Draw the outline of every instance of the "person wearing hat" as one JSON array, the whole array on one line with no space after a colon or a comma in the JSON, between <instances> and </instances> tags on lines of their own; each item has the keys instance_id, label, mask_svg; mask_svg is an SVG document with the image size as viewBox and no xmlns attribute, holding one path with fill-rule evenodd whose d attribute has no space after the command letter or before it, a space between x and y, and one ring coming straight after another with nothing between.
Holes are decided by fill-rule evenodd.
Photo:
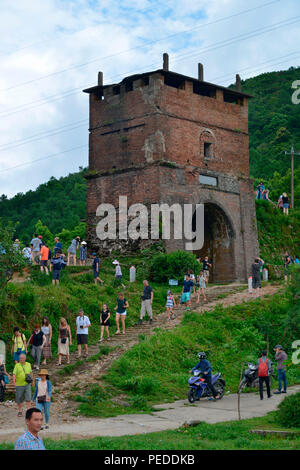
<instances>
[{"instance_id":1,"label":"person wearing hat","mask_svg":"<svg viewBox=\"0 0 300 470\"><path fill-rule=\"evenodd\" d=\"M94 281L95 285L99 282L103 284L103 279L102 281L99 277L100 267L100 261L98 257L96 252L94 252L93 254L92 252L93 263L93 267Z\"/></svg>"},{"instance_id":2,"label":"person wearing hat","mask_svg":"<svg viewBox=\"0 0 300 470\"><path fill-rule=\"evenodd\" d=\"M116 265L115 266L115 277L116 279L120 279L121 281L122 277L122 273L119 261L118 260L114 260L112 264ZM122 284L121 284L124 290L126 287L122 282Z\"/></svg>"},{"instance_id":3,"label":"person wearing hat","mask_svg":"<svg viewBox=\"0 0 300 470\"><path fill-rule=\"evenodd\" d=\"M45 429L48 429L49 427L50 410L52 390L52 384L49 378L48 369L41 369L35 381L35 391L33 397L33 401L36 401L36 408L40 410L42 414L44 411L45 421Z\"/></svg>"},{"instance_id":4,"label":"person wearing hat","mask_svg":"<svg viewBox=\"0 0 300 470\"><path fill-rule=\"evenodd\" d=\"M84 241L82 241L80 248L80 252L79 257L80 265L86 265L87 253L87 243Z\"/></svg>"},{"instance_id":5,"label":"person wearing hat","mask_svg":"<svg viewBox=\"0 0 300 470\"><path fill-rule=\"evenodd\" d=\"M275 359L277 362L278 384L278 391L273 392L276 394L287 393L287 387L286 370L286 366L284 362L286 361L288 357L287 355L280 344L277 344L274 349L275 353ZM284 385L284 389L282 392L282 381Z\"/></svg>"},{"instance_id":6,"label":"person wearing hat","mask_svg":"<svg viewBox=\"0 0 300 470\"><path fill-rule=\"evenodd\" d=\"M16 239L14 242L13 247L16 252L20 252L20 243L19 239Z\"/></svg>"}]
</instances>

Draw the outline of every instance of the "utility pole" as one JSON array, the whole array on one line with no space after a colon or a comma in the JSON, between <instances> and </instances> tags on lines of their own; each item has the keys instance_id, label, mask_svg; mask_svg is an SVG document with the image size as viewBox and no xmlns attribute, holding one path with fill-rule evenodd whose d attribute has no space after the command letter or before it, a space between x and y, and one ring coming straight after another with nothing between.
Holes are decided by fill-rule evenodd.
<instances>
[{"instance_id":1,"label":"utility pole","mask_svg":"<svg viewBox=\"0 0 300 470\"><path fill-rule=\"evenodd\" d=\"M294 147L294 146L292 143L290 152L291 156L291 206L292 210L294 207L294 155L295 153L299 155L300 155L300 151L295 152ZM286 150L285 152L286 156L288 152Z\"/></svg>"}]
</instances>

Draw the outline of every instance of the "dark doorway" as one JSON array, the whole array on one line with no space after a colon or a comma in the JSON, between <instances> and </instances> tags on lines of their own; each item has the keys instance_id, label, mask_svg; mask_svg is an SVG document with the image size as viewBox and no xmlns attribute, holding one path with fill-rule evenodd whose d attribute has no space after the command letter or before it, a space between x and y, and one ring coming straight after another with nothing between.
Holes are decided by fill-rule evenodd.
<instances>
[{"instance_id":1,"label":"dark doorway","mask_svg":"<svg viewBox=\"0 0 300 470\"><path fill-rule=\"evenodd\" d=\"M207 203L204 206L204 245L202 249L194 252L197 256L199 255L202 259L207 255L211 264L212 262L212 267L210 271L210 280L214 282L230 282L235 280L234 237L234 233L231 222L223 210L215 204ZM196 228L196 211L194 212L192 223L192 228L194 232Z\"/></svg>"}]
</instances>

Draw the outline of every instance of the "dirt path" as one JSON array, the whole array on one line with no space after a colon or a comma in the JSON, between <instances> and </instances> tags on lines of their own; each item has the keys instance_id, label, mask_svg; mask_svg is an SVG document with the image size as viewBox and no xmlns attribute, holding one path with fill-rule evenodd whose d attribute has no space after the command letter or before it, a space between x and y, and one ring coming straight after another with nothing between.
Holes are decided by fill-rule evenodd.
<instances>
[{"instance_id":1,"label":"dirt path","mask_svg":"<svg viewBox=\"0 0 300 470\"><path fill-rule=\"evenodd\" d=\"M133 346L138 343L141 334L148 336L155 334L155 328L171 329L180 324L181 320L186 310L181 306L174 310L176 315L175 320L168 321L166 311L156 316L151 326L147 320L141 325L135 325L126 329L126 335L116 335L112 336L110 341L105 340L101 344L112 348L110 353L106 356L102 356L100 360L89 362L83 361L83 364L76 368L71 376L63 376L59 374L60 370L65 366L60 367L56 366L56 360L51 363L47 366L54 388L54 400L51 406L51 424L54 426L63 423L76 423L80 424L85 418L72 415L73 411L78 407L78 403L72 401L67 398L71 391L76 387L76 393L82 394L90 383L101 383L101 376L111 367L112 363ZM218 305L223 305L224 307L254 300L253 294L249 294L247 290L241 291L241 284L232 284L224 286L215 286L207 288L207 302L198 304L192 301L192 310L200 313L214 309ZM16 418L16 404L13 402L0 403L0 428L10 431L24 418ZM261 289L261 296L272 295L276 293L281 287L277 286L267 285ZM93 356L99 352L99 343L89 346L89 356ZM70 360L71 364L77 362L76 353L70 353ZM217 298L222 295L228 295L224 298Z\"/></svg>"}]
</instances>

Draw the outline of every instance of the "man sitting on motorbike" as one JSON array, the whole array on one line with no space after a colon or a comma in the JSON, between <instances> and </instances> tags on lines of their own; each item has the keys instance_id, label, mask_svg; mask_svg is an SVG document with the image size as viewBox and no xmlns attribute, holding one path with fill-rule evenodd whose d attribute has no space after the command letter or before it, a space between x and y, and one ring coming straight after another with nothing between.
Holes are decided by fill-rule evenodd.
<instances>
[{"instance_id":1,"label":"man sitting on motorbike","mask_svg":"<svg viewBox=\"0 0 300 470\"><path fill-rule=\"evenodd\" d=\"M191 374L195 369L200 370L205 380L205 382L210 390L213 396L214 397L209 399L215 401L221 397L217 394L217 393L212 383L212 378L211 374L212 368L210 362L206 359L206 355L204 352L200 352L199 354L198 352L198 357L200 360L196 366L192 368Z\"/></svg>"}]
</instances>

